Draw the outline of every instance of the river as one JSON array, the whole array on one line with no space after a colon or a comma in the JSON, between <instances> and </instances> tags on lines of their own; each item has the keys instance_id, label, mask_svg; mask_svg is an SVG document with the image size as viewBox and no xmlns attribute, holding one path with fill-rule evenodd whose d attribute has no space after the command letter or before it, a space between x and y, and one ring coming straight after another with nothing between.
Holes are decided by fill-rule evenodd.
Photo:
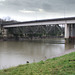
<instances>
[{"instance_id":1,"label":"river","mask_svg":"<svg viewBox=\"0 0 75 75\"><path fill-rule=\"evenodd\" d=\"M45 60L51 57L59 54L64 52L64 51L68 50L75 47L74 46L73 44L65 44L65 40L63 39L46 39L44 40L33 40L19 41L1 41L0 44L0 69L8 68L14 66L20 65L21 64L25 64L27 60L28 61L30 62L28 63L39 62L41 60Z\"/></svg>"}]
</instances>

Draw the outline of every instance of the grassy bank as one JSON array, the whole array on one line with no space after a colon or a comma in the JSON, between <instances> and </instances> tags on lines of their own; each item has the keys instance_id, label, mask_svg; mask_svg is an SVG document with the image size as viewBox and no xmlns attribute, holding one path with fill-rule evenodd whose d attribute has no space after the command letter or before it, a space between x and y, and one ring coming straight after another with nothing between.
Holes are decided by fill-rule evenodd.
<instances>
[{"instance_id":1,"label":"grassy bank","mask_svg":"<svg viewBox=\"0 0 75 75\"><path fill-rule=\"evenodd\" d=\"M49 59L45 61L41 61L37 63L28 64L22 65L20 65L16 67L11 68L3 70L0 70L0 75L75 75L75 52L73 52L71 53L60 57L52 58L54 59Z\"/></svg>"}]
</instances>

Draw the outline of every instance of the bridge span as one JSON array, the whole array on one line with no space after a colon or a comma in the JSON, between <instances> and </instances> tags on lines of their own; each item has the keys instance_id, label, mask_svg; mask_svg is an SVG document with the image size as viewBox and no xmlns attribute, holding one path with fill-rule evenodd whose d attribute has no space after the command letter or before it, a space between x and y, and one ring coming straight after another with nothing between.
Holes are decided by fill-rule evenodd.
<instances>
[{"instance_id":1,"label":"bridge span","mask_svg":"<svg viewBox=\"0 0 75 75\"><path fill-rule=\"evenodd\" d=\"M73 39L75 38L75 17L69 17L65 18L61 18L51 19L41 20L31 21L21 22L9 24L4 24L3 27L5 29L9 28L20 27L31 26L35 26L40 25L38 26L43 25L64 25L65 27L65 36L64 36L67 41L70 39ZM71 41L72 40L70 40L70 41Z\"/></svg>"}]
</instances>

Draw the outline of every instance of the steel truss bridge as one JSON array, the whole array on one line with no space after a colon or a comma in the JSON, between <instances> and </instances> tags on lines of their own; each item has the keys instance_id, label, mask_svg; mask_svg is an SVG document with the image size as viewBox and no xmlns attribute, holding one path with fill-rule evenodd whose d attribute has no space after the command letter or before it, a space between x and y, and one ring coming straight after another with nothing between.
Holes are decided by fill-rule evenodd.
<instances>
[{"instance_id":1,"label":"steel truss bridge","mask_svg":"<svg viewBox=\"0 0 75 75\"><path fill-rule=\"evenodd\" d=\"M64 33L64 28L63 28L57 24L58 25L41 25L31 26L27 26L13 27L6 27L7 31L8 37L11 37L11 35L16 36L16 38L19 37L27 37L27 36L32 38L33 37L48 37L55 36L59 36Z\"/></svg>"}]
</instances>

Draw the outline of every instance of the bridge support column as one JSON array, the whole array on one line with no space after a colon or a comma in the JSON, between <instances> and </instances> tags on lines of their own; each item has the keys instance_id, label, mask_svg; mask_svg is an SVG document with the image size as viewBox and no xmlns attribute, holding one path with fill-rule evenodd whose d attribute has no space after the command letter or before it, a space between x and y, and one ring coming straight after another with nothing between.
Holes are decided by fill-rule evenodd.
<instances>
[{"instance_id":1,"label":"bridge support column","mask_svg":"<svg viewBox=\"0 0 75 75\"><path fill-rule=\"evenodd\" d=\"M70 42L75 42L75 24L71 24L70 27L71 31L70 29Z\"/></svg>"},{"instance_id":2,"label":"bridge support column","mask_svg":"<svg viewBox=\"0 0 75 75\"><path fill-rule=\"evenodd\" d=\"M2 35L4 40L7 40L7 29L4 29L3 27Z\"/></svg>"},{"instance_id":3,"label":"bridge support column","mask_svg":"<svg viewBox=\"0 0 75 75\"><path fill-rule=\"evenodd\" d=\"M69 25L67 24L65 24L65 42L68 43L69 43Z\"/></svg>"}]
</instances>

